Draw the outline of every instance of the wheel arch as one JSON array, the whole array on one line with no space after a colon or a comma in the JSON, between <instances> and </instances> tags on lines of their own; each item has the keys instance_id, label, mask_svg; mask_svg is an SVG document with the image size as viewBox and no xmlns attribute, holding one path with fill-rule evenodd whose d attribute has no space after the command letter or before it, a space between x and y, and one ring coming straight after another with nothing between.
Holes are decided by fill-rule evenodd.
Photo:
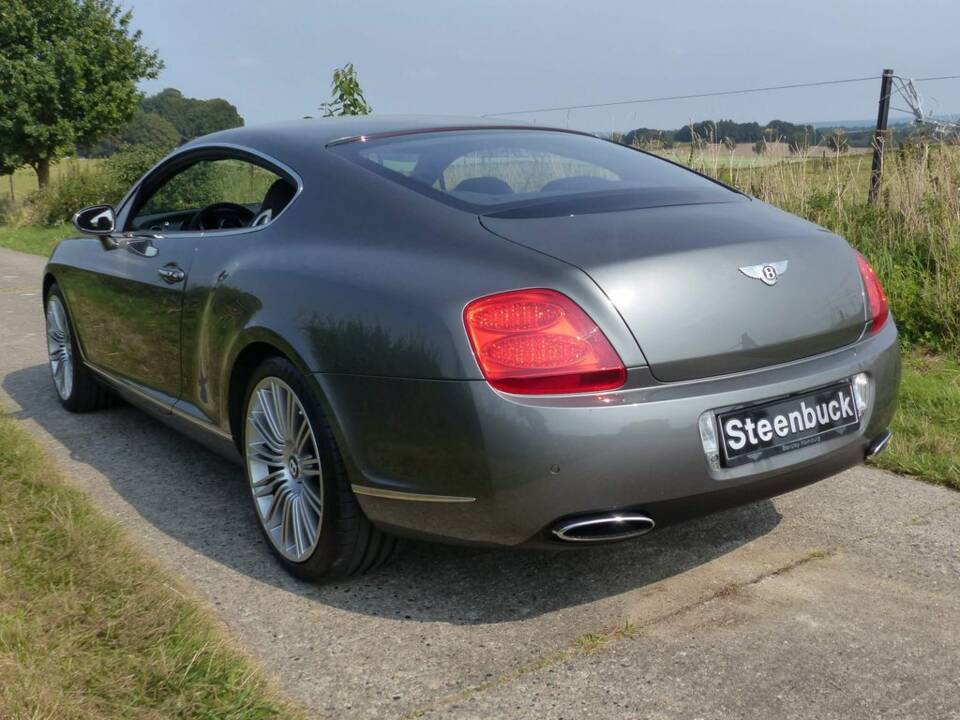
<instances>
[{"instance_id":1,"label":"wheel arch","mask_svg":"<svg viewBox=\"0 0 960 720\"><path fill-rule=\"evenodd\" d=\"M238 451L243 454L241 442L242 435L243 409L247 384L250 378L258 366L271 357L280 357L288 360L295 365L300 365L287 354L277 342L259 338L249 340L237 354L230 366L229 377L227 385L226 410L231 434Z\"/></svg>"},{"instance_id":2,"label":"wheel arch","mask_svg":"<svg viewBox=\"0 0 960 720\"><path fill-rule=\"evenodd\" d=\"M53 284L57 282L55 275L49 270L45 270L42 282L42 300L45 306L49 291Z\"/></svg>"},{"instance_id":3,"label":"wheel arch","mask_svg":"<svg viewBox=\"0 0 960 720\"><path fill-rule=\"evenodd\" d=\"M72 327L80 354L80 360L85 362L86 352L83 335L70 306L70 302L66 295L65 289L61 283L61 281L49 267L45 268L42 283L42 288L41 301L44 314L46 313L46 304L52 287L55 284L59 286L61 299Z\"/></svg>"},{"instance_id":4,"label":"wheel arch","mask_svg":"<svg viewBox=\"0 0 960 720\"><path fill-rule=\"evenodd\" d=\"M226 381L223 386L227 389L223 411L228 420L231 434L238 451L243 454L241 445L243 416L246 391L250 378L258 366L271 357L278 357L289 361L308 381L312 381L313 376L309 366L295 349L279 335L265 328L250 328L243 335L241 341L237 343L238 349L229 365ZM322 387L317 383L312 383L320 398L323 412L335 433L338 433L339 427Z\"/></svg>"}]
</instances>

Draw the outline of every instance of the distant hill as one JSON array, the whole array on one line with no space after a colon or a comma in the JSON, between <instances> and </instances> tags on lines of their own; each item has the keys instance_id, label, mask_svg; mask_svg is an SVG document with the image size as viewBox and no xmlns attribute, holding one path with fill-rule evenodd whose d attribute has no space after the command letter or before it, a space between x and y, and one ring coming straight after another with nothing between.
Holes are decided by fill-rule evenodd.
<instances>
[{"instance_id":1,"label":"distant hill","mask_svg":"<svg viewBox=\"0 0 960 720\"><path fill-rule=\"evenodd\" d=\"M797 124L782 120L772 120L763 125L757 122L737 122L726 119L696 122L677 129L635 128L624 133L614 133L615 138L624 144L645 146L652 144L663 147L694 142L723 143L731 147L741 144L770 143L781 142L794 149L798 149L837 142L840 135L843 145L855 148L872 148L875 120L844 120L820 121ZM915 125L911 119L902 116L889 122L894 143L899 144L922 129ZM951 122L959 119L960 115L942 115L936 119Z\"/></svg>"},{"instance_id":2,"label":"distant hill","mask_svg":"<svg viewBox=\"0 0 960 720\"><path fill-rule=\"evenodd\" d=\"M808 123L816 128L821 129L843 128L844 129L867 129L875 127L876 120L840 120L818 121ZM892 125L895 123L889 123Z\"/></svg>"},{"instance_id":3,"label":"distant hill","mask_svg":"<svg viewBox=\"0 0 960 720\"><path fill-rule=\"evenodd\" d=\"M876 119L872 118L873 119L817 121L806 123L818 129L844 128L842 129L870 129L875 127ZM888 123L890 127L904 127L913 124L913 119L902 116L896 119L891 118ZM955 122L960 121L960 114L946 114L932 117L933 120L947 122Z\"/></svg>"}]
</instances>

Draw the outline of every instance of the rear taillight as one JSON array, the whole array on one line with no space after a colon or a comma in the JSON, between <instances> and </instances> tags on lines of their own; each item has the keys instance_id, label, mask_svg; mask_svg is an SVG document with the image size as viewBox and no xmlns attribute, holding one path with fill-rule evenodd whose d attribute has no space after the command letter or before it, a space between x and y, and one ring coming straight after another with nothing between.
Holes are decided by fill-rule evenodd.
<instances>
[{"instance_id":1,"label":"rear taillight","mask_svg":"<svg viewBox=\"0 0 960 720\"><path fill-rule=\"evenodd\" d=\"M870 333L875 333L880 330L886 321L889 314L889 308L888 301L881 284L874 270L865 257L858 252L856 254L860 272L863 282L871 320Z\"/></svg>"},{"instance_id":2,"label":"rear taillight","mask_svg":"<svg viewBox=\"0 0 960 720\"><path fill-rule=\"evenodd\" d=\"M615 389L623 385L626 379L626 371L621 360L601 330L580 307L563 294L552 290L535 289L506 292L474 300L464 309L464 323L470 343L484 377L495 389L518 394L551 394L593 392Z\"/></svg>"}]
</instances>

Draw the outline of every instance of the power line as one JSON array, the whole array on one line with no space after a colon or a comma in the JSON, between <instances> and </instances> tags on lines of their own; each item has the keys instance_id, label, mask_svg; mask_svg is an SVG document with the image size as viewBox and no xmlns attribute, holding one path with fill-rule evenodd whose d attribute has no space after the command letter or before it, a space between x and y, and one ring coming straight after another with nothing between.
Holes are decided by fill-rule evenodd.
<instances>
[{"instance_id":1,"label":"power line","mask_svg":"<svg viewBox=\"0 0 960 720\"><path fill-rule=\"evenodd\" d=\"M585 109L670 101L765 92L769 91L824 86L853 83L878 80L879 76L870 76L857 78L790 84L743 89L647 98L601 103L552 107L494 113L488 113L483 117L492 117ZM945 76L934 78L919 78L916 80L934 80L960 78L960 76Z\"/></svg>"},{"instance_id":2,"label":"power line","mask_svg":"<svg viewBox=\"0 0 960 720\"><path fill-rule=\"evenodd\" d=\"M743 89L646 98L602 103L587 104L551 107L495 113L488 113L483 117L498 117L512 115L522 115L547 112L555 112L660 102L766 92L771 91L837 85L878 80L879 76L864 77L824 81L798 83ZM945 75L928 77L914 78L916 82L925 82L943 80L960 79L960 75Z\"/></svg>"},{"instance_id":3,"label":"power line","mask_svg":"<svg viewBox=\"0 0 960 720\"><path fill-rule=\"evenodd\" d=\"M960 79L960 75L945 75L947 76L926 77L916 78L912 78L913 80L918 82L923 81L932 81L941 80L956 79Z\"/></svg>"}]
</instances>

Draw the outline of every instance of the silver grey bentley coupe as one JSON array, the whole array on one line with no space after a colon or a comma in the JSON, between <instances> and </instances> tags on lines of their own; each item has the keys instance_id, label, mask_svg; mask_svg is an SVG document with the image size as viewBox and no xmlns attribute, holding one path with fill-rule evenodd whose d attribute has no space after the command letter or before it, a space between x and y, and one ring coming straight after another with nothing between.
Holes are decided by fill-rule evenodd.
<instances>
[{"instance_id":1,"label":"silver grey bentley coupe","mask_svg":"<svg viewBox=\"0 0 960 720\"><path fill-rule=\"evenodd\" d=\"M401 536L504 546L560 547L623 540L680 520L797 488L858 464L887 444L899 381L898 335L882 288L870 265L840 237L664 159L586 134L567 130L431 117L369 117L296 122L218 132L179 147L137 182L117 205L82 209L74 222L85 237L63 241L49 259L43 283L50 365L59 399L69 411L97 410L118 395L241 463L262 532L281 563L302 579L340 577L374 568L394 556Z\"/></svg>"}]
</instances>

